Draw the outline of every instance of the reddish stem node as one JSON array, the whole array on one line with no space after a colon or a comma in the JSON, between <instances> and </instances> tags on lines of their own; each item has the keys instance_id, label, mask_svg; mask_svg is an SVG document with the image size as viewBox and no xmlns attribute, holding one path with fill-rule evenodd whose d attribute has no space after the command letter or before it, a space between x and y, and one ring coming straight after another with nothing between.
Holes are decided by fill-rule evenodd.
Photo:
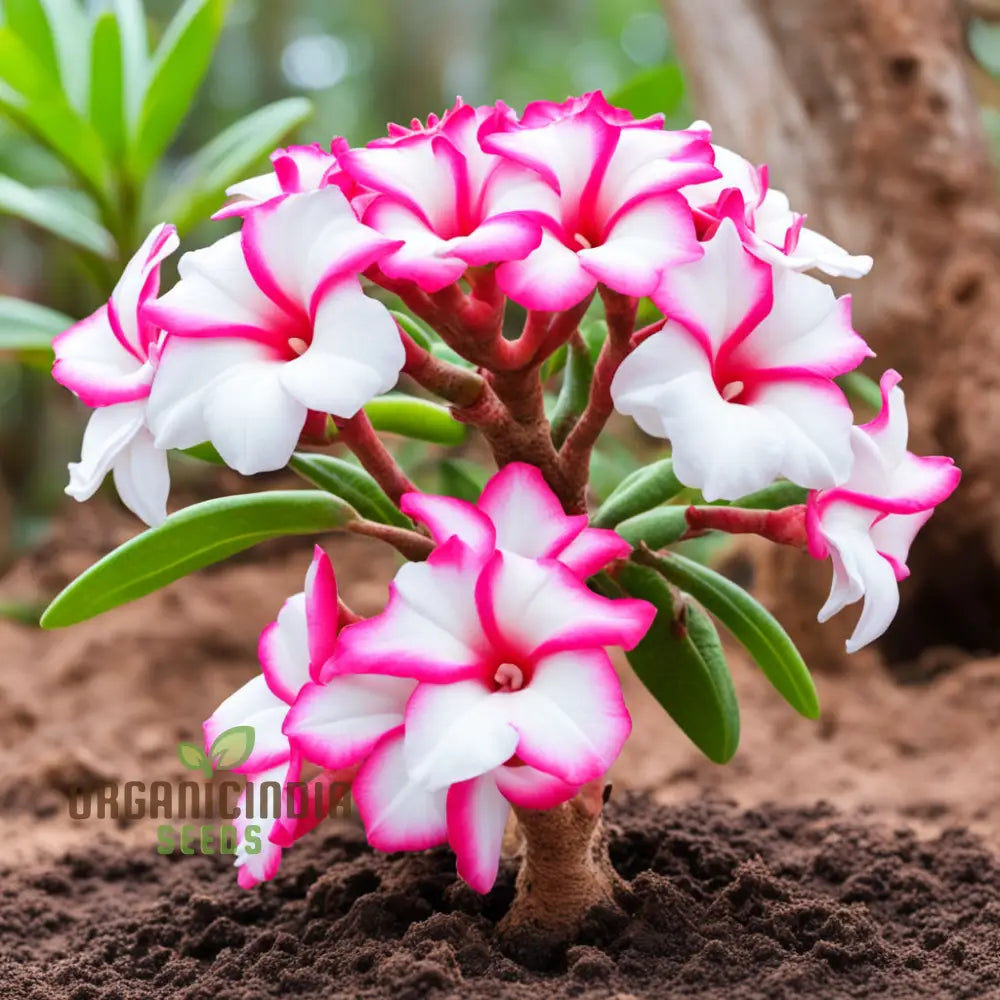
<instances>
[{"instance_id":1,"label":"reddish stem node","mask_svg":"<svg viewBox=\"0 0 1000 1000\"><path fill-rule=\"evenodd\" d=\"M807 546L806 519L806 505L795 505L773 511L720 506L691 506L687 508L685 517L691 533L702 533L708 529L735 534L750 533L759 535L777 543L801 548Z\"/></svg>"},{"instance_id":2,"label":"reddish stem node","mask_svg":"<svg viewBox=\"0 0 1000 1000\"><path fill-rule=\"evenodd\" d=\"M416 487L406 476L376 433L367 415L362 409L351 419L337 421L339 438L357 457L363 466L397 506L403 494L417 491Z\"/></svg>"}]
</instances>

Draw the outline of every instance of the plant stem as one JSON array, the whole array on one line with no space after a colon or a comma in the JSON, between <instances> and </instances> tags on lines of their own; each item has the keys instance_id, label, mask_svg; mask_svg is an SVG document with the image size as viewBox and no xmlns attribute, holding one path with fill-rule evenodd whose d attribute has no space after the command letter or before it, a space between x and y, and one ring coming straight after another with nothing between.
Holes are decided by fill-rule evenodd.
<instances>
[{"instance_id":1,"label":"plant stem","mask_svg":"<svg viewBox=\"0 0 1000 1000\"><path fill-rule=\"evenodd\" d=\"M574 490L583 493L589 478L589 467L591 452L613 409L611 394L611 383L621 363L630 352L638 301L612 292L602 287L601 292L605 305L608 328L608 335L596 363L587 406L568 436L559 453L564 474Z\"/></svg>"},{"instance_id":2,"label":"plant stem","mask_svg":"<svg viewBox=\"0 0 1000 1000\"><path fill-rule=\"evenodd\" d=\"M536 951L539 938L556 947L574 937L589 909L596 905L617 907L617 898L624 889L624 883L611 865L602 818L604 794L603 779L584 786L575 798L553 809L541 811L515 807L518 824L524 836L525 849L517 879L515 900L499 927L501 936L510 951Z\"/></svg>"},{"instance_id":3,"label":"plant stem","mask_svg":"<svg viewBox=\"0 0 1000 1000\"><path fill-rule=\"evenodd\" d=\"M362 409L351 419L337 421L338 437L357 457L362 464L397 507L403 494L417 491L416 487L406 476L374 430L368 417Z\"/></svg>"},{"instance_id":4,"label":"plant stem","mask_svg":"<svg viewBox=\"0 0 1000 1000\"><path fill-rule=\"evenodd\" d=\"M351 532L376 538L393 546L409 561L424 561L434 549L434 541L419 532L391 525L386 525L365 519L350 521L346 527Z\"/></svg>"},{"instance_id":5,"label":"plant stem","mask_svg":"<svg viewBox=\"0 0 1000 1000\"><path fill-rule=\"evenodd\" d=\"M484 379L479 375L466 369L439 359L422 347L400 328L400 334L406 353L406 359L403 371L425 388L459 407L471 405L479 398L486 386Z\"/></svg>"}]
</instances>

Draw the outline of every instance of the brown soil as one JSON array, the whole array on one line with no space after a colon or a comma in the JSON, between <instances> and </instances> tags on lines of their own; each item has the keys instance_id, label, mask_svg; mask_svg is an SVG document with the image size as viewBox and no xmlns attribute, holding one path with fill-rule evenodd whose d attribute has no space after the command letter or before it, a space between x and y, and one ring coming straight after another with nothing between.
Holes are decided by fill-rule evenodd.
<instances>
[{"instance_id":1,"label":"brown soil","mask_svg":"<svg viewBox=\"0 0 1000 1000\"><path fill-rule=\"evenodd\" d=\"M847 670L817 674L824 714L819 724L798 718L738 653L732 663L744 718L741 750L725 769L704 761L627 672L623 673L636 728L612 776L620 804L626 787L650 792L649 804L617 806L614 861L636 888L635 911L621 928L598 916L579 947L539 973L493 951L492 928L510 897L510 870L490 898L481 902L454 881L453 861L444 850L422 858L386 859L368 854L354 829L325 828L288 854L277 883L245 894L222 859L157 857L152 824L70 820L64 791L73 784L181 778L176 742L198 737L201 719L254 672L256 636L287 595L301 587L310 543L294 541L268 546L89 623L53 634L0 621L0 863L11 870L0 878L0 997L132 998L285 995L299 988L302 996L535 995L741 996L1000 996L999 916L1000 764L995 735L1000 718L1000 673L997 660L968 660L937 650L918 666L931 679L923 686L898 686L873 656L855 658ZM0 581L0 601L48 596L136 528L130 519L94 504L72 509L47 546ZM348 603L363 613L379 610L395 558L373 541L337 537L328 544ZM735 800L732 806L704 800L706 792ZM877 832L906 824L907 833Z\"/></svg>"},{"instance_id":2,"label":"brown soil","mask_svg":"<svg viewBox=\"0 0 1000 1000\"><path fill-rule=\"evenodd\" d=\"M883 832L840 818L827 806L799 809L771 807L745 812L718 801L657 808L640 798L611 809L611 858L632 886L627 915L594 909L574 947L553 954L541 940L512 957L497 948L494 927L513 896L513 865L506 864L495 890L481 898L455 879L453 859L443 848L420 855L374 855L357 827L319 835L292 852L274 882L251 894L237 889L228 866L211 858L157 858L148 851L99 847L76 851L44 870L11 875L0 897L0 996L24 1000L149 1000L257 1000L263 996L329 997L458 998L656 997L797 998L805 997L978 998L1000 995L1000 864L975 838L956 830L923 844L910 831Z\"/></svg>"}]
</instances>

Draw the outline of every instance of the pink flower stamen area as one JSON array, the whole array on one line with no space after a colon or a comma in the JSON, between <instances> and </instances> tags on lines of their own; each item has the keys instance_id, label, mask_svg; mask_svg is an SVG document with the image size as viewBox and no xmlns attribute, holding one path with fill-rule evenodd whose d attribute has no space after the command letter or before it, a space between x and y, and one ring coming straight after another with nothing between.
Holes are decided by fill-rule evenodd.
<instances>
[{"instance_id":1,"label":"pink flower stamen area","mask_svg":"<svg viewBox=\"0 0 1000 1000\"><path fill-rule=\"evenodd\" d=\"M493 677L499 691L519 691L524 686L525 678L523 670L518 666L512 663L502 663Z\"/></svg>"}]
</instances>

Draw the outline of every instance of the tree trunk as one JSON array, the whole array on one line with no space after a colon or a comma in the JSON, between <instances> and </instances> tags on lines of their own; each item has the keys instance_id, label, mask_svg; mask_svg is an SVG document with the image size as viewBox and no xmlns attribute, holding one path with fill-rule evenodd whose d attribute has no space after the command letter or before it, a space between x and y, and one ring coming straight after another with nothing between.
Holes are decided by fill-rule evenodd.
<instances>
[{"instance_id":1,"label":"tree trunk","mask_svg":"<svg viewBox=\"0 0 1000 1000\"><path fill-rule=\"evenodd\" d=\"M892 366L904 374L914 451L955 456L965 475L958 491L921 533L910 559L912 577L902 585L902 608L881 649L892 661L912 658L931 645L958 646L969 651L1000 650L1000 391L1000 211L993 165L973 87L959 2L947 0L665 0L698 111L712 123L717 140L757 162L769 162L773 184L789 193L794 207L809 213L809 224L855 252L872 253L877 264L867 279L842 285L854 295L856 326L880 355L866 370L875 375ZM813 618L829 584L829 566L807 566L809 558L783 552L767 559L773 592L806 652L829 661L843 633L818 630Z\"/></svg>"}]
</instances>

